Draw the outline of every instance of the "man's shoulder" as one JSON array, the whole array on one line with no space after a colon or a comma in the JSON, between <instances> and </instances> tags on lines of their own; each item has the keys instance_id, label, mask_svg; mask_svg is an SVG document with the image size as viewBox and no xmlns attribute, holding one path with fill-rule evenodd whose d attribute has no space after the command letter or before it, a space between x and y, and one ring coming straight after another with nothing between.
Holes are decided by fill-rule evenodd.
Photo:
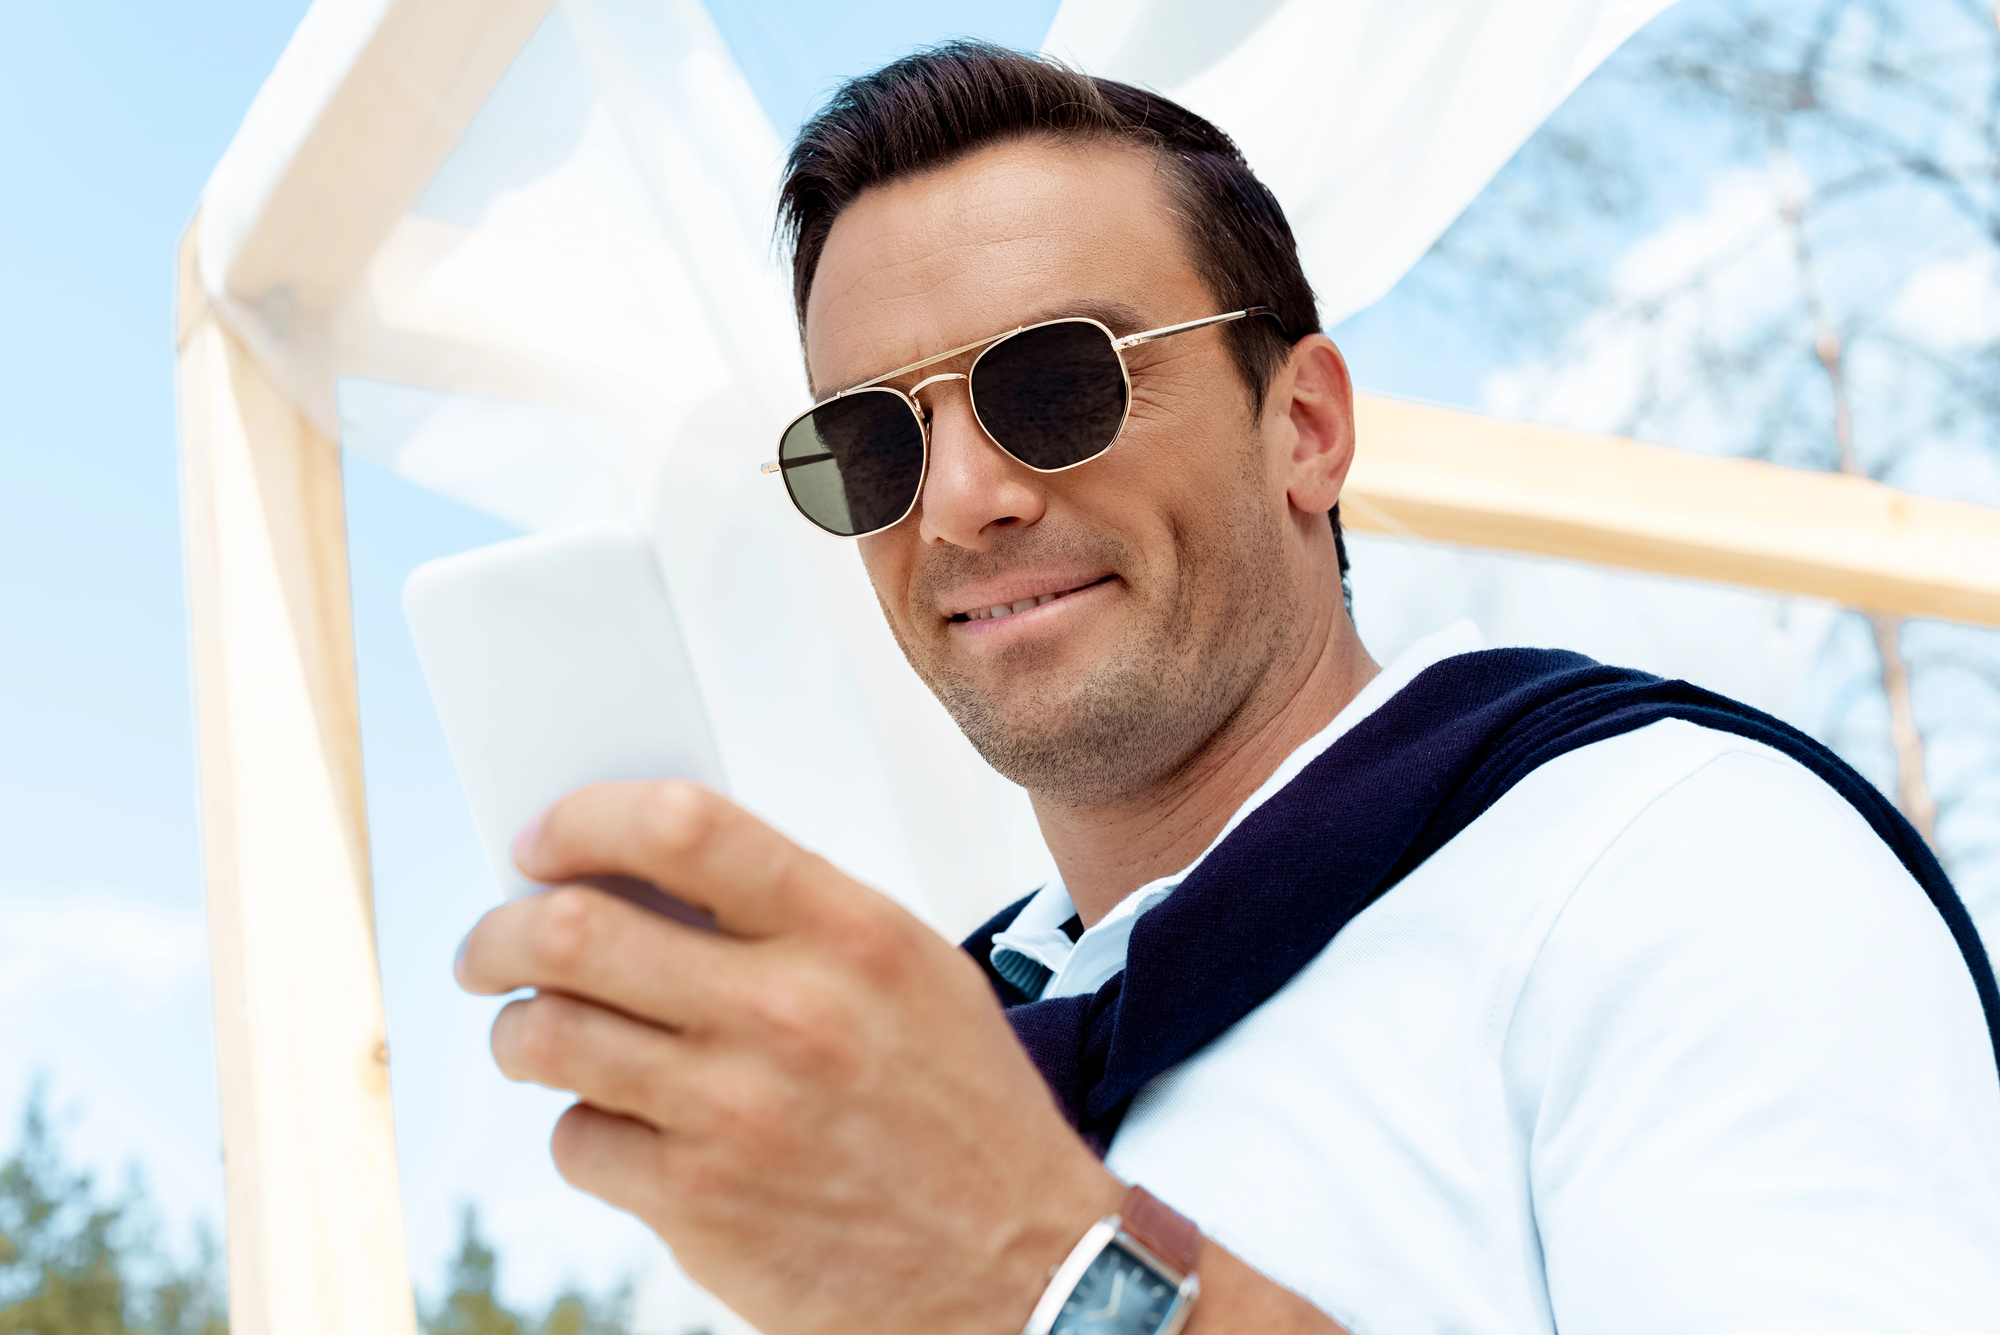
<instances>
[{"instance_id":1,"label":"man's shoulder","mask_svg":"<svg viewBox=\"0 0 2000 1335\"><path fill-rule=\"evenodd\" d=\"M1830 787L1793 758L1757 741L1674 717L1568 750L1521 776L1377 905L1441 894L1455 899L1455 888L1476 881L1478 897L1560 899L1579 885L1610 849L1671 794L1682 795L1651 823L1668 822L1698 841L1711 814L1746 801L1761 820L1767 837L1781 842L1819 838L1829 824L1840 828L1843 839L1866 836L1879 846L1863 818ZM1737 777L1745 767L1770 781L1747 791Z\"/></svg>"},{"instance_id":2,"label":"man's shoulder","mask_svg":"<svg viewBox=\"0 0 2000 1335\"><path fill-rule=\"evenodd\" d=\"M1891 920L1927 939L1972 984L1944 921L1915 877L1854 804L1799 760L1765 743L1678 719L1669 719L1569 752L1527 777L1460 836L1481 859L1512 857L1523 892L1547 899L1543 920L1551 931L1579 896L1605 901L1652 938L1677 933L1724 950L1740 944L1719 938L1717 928L1759 912L1843 932L1844 949L1866 949L1872 933L1887 930Z\"/></svg>"},{"instance_id":3,"label":"man's shoulder","mask_svg":"<svg viewBox=\"0 0 2000 1335\"><path fill-rule=\"evenodd\" d=\"M1533 1168L1543 1241L1571 1259L1558 1288L1575 1311L1663 1310L1662 1279L1638 1257L1675 1257L1682 1273L1769 1272L1783 1255L1822 1257L1841 1286L1871 1274L1870 1298L1901 1289L1904 1304L1937 1293L1994 1293L2000 1274L1973 1243L2000 1222L2000 1097L1990 1037L1973 977L1943 918L1909 870L1846 799L1791 757L1752 742L1687 735L1659 740L1685 767L1681 777L1644 794L1552 916L1508 1012L1501 1062L1513 1122L1535 1150ZM1888 1286L1879 1251L1893 1233L1894 1267L1924 1282ZM1852 1292L1829 1306L1886 1315ZM1632 1218L1630 1201L1647 1200L1657 1217Z\"/></svg>"},{"instance_id":4,"label":"man's shoulder","mask_svg":"<svg viewBox=\"0 0 2000 1335\"><path fill-rule=\"evenodd\" d=\"M1693 838L1715 817L1755 817L1766 840L1819 839L1829 835L1871 843L1894 863L1894 857L1855 807L1798 759L1765 742L1679 718L1668 718L1574 749L1550 761L1522 779L1467 829L1470 834L1485 822L1508 828L1514 841L1533 846L1551 839L1583 840L1594 856L1646 818L1683 824ZM1671 794L1676 800L1656 811Z\"/></svg>"},{"instance_id":5,"label":"man's shoulder","mask_svg":"<svg viewBox=\"0 0 2000 1335\"><path fill-rule=\"evenodd\" d=\"M1925 1069L1953 1071L1991 1130L2000 1135L1992 1048L1974 978L1943 917L1916 878L1855 807L1804 765L1766 745L1672 722L1618 754L1615 740L1595 759L1582 750L1564 785L1620 784L1613 760L1653 762L1645 781L1602 801L1618 818L1604 822L1589 861L1543 919L1511 1023L1509 1046L1598 1066L1612 1050L1635 1044L1656 1054L1682 1043L1687 1070L1703 1069L1735 1053L1738 1074L1780 1063L1804 1081L1812 1070L1858 1072L1876 1057L1884 1069L1920 1051L1933 1059Z\"/></svg>"},{"instance_id":6,"label":"man's shoulder","mask_svg":"<svg viewBox=\"0 0 2000 1335\"><path fill-rule=\"evenodd\" d=\"M1378 905L1399 935L1420 921L1458 936L1466 965L1487 972L1501 989L1487 1000L1507 1012L1530 984L1565 995L1575 1005L1601 1007L1646 979L1759 976L1778 994L1825 996L1854 972L1931 975L1951 998L1945 1006L1973 1022L1970 1036L1985 1034L1976 985L1945 921L1916 878L1852 803L1801 762L1766 744L1678 719L1669 719L1571 751L1528 775Z\"/></svg>"},{"instance_id":7,"label":"man's shoulder","mask_svg":"<svg viewBox=\"0 0 2000 1335\"><path fill-rule=\"evenodd\" d=\"M1591 830L1569 898L1606 901L1657 935L1674 929L1718 940L1717 928L1764 912L1792 920L1793 936L1824 930L1843 932L1852 948L1867 948L1869 934L1895 921L1917 929L1959 963L1948 929L1915 877L1856 807L1807 766L1771 746L1678 720L1666 720L1635 733L1584 747L1549 766L1544 784L1520 786L1525 807L1573 804ZM1570 904L1564 916L1583 916Z\"/></svg>"}]
</instances>

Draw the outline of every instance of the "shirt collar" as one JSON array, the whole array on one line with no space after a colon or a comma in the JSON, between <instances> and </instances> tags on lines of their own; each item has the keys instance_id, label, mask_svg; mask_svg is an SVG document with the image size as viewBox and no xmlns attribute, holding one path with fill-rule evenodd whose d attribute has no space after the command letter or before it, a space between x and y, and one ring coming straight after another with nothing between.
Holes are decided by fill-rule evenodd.
<instances>
[{"instance_id":1,"label":"shirt collar","mask_svg":"<svg viewBox=\"0 0 2000 1335\"><path fill-rule=\"evenodd\" d=\"M1347 732L1425 670L1444 659L1485 648L1483 636L1470 620L1460 620L1408 646L1320 731L1289 754L1258 789L1243 802L1204 852L1185 868L1137 888L1072 944L1061 925L1077 912L1059 876L1034 894L1008 929L993 936L992 958L996 969L1016 983L1042 983L1041 988L1023 987L1031 996L1053 997L1091 993L1123 969L1131 931L1140 915L1167 897L1248 815L1292 781L1307 766Z\"/></svg>"}]
</instances>

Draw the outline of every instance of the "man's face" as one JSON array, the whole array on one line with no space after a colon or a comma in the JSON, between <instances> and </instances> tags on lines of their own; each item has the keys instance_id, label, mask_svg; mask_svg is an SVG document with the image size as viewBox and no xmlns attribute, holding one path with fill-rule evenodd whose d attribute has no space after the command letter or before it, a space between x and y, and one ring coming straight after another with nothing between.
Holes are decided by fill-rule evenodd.
<instances>
[{"instance_id":1,"label":"man's face","mask_svg":"<svg viewBox=\"0 0 2000 1335\"><path fill-rule=\"evenodd\" d=\"M1125 431L1107 455L1060 474L1039 474L1000 451L976 423L962 379L929 386L920 396L933 421L929 470L919 508L895 527L861 540L861 553L888 621L906 656L989 763L1045 801L1089 805L1137 792L1183 765L1238 712L1276 658L1304 633L1291 596L1299 575L1299 516L1286 502L1287 439L1282 408L1258 417L1217 327L1128 350L1133 396ZM941 171L874 190L853 203L832 226L806 312L806 350L816 394L826 395L951 347L1047 318L1092 314L1121 335L1220 313L1191 265L1153 156L1127 147L1027 141L986 149ZM899 388L943 371L966 371L970 357L909 375Z\"/></svg>"}]
</instances>

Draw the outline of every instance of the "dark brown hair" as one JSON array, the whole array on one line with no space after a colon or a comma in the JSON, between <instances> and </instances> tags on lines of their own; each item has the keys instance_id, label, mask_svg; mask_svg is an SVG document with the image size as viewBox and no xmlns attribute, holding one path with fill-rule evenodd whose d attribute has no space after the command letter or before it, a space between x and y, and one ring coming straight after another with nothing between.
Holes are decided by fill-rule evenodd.
<instances>
[{"instance_id":1,"label":"dark brown hair","mask_svg":"<svg viewBox=\"0 0 2000 1335\"><path fill-rule=\"evenodd\" d=\"M1260 304L1275 308L1278 319L1246 319L1223 326L1228 348L1259 412L1271 378L1286 361L1293 341L1320 329L1316 300L1298 259L1295 240L1281 208L1227 135L1203 118L1153 92L1081 73L1052 60L973 41L957 41L920 51L842 85L818 114L803 127L790 152L779 202L779 232L791 250L796 317L803 333L809 294L827 237L840 212L871 188L947 166L975 149L1032 136L1129 143L1154 152L1166 169L1170 195L1194 267L1223 311ZM1348 567L1336 504L1331 516L1344 586Z\"/></svg>"}]
</instances>

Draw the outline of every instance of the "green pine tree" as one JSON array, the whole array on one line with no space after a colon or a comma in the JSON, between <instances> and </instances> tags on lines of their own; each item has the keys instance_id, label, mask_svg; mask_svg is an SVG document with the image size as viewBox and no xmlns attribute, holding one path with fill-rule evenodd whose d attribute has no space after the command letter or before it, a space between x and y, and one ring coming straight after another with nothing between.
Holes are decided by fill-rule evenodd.
<instances>
[{"instance_id":1,"label":"green pine tree","mask_svg":"<svg viewBox=\"0 0 2000 1335\"><path fill-rule=\"evenodd\" d=\"M573 1287L558 1297L540 1324L531 1326L529 1319L504 1307L494 1294L499 1262L495 1252L479 1231L477 1209L469 1203L462 1208L459 1251L448 1267L448 1295L424 1321L428 1335L627 1335L626 1312L631 1300L629 1282L603 1298L595 1298Z\"/></svg>"},{"instance_id":2,"label":"green pine tree","mask_svg":"<svg viewBox=\"0 0 2000 1335\"><path fill-rule=\"evenodd\" d=\"M197 1230L195 1260L184 1267L158 1245L143 1187L136 1174L117 1200L103 1200L91 1175L67 1165L48 1115L44 1084L36 1082L25 1104L16 1148L0 1165L0 1335L228 1335L220 1249L211 1232ZM628 1335L629 1282L600 1297L573 1288L559 1295L539 1323L504 1307L495 1295L499 1258L479 1231L477 1213L469 1204L462 1215L459 1248L446 1273L447 1297L422 1322L429 1335Z\"/></svg>"},{"instance_id":3,"label":"green pine tree","mask_svg":"<svg viewBox=\"0 0 2000 1335\"><path fill-rule=\"evenodd\" d=\"M500 1305L493 1292L497 1269L497 1255L479 1234L476 1209L468 1203L462 1212L459 1254L449 1265L449 1294L425 1326L432 1335L527 1335L519 1319Z\"/></svg>"},{"instance_id":4,"label":"green pine tree","mask_svg":"<svg viewBox=\"0 0 2000 1335\"><path fill-rule=\"evenodd\" d=\"M44 1086L38 1081L30 1090L15 1151L0 1166L0 1335L226 1335L226 1322L218 1292L219 1259L212 1242L204 1237L196 1266L183 1272L160 1253L145 1222L144 1190L135 1178L120 1201L100 1201L92 1176L67 1166L46 1114Z\"/></svg>"}]
</instances>

